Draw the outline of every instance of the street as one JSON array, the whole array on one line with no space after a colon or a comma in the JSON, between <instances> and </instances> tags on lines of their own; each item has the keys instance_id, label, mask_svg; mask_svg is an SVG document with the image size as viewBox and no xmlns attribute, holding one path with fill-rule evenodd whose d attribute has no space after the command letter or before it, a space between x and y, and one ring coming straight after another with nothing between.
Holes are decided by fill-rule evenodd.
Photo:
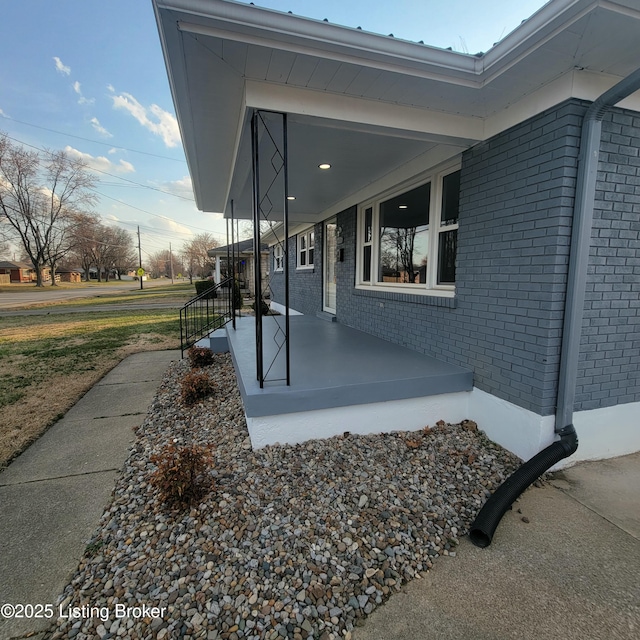
<instances>
[{"instance_id":1,"label":"street","mask_svg":"<svg viewBox=\"0 0 640 640\"><path fill-rule=\"evenodd\" d=\"M63 287L46 286L42 288L34 287L26 291L21 287L17 292L0 292L0 311L46 302L63 301L81 298L87 298L126 292L140 291L140 285L139 281L128 280L111 284L92 282ZM170 280L161 278L143 282L143 291L154 287L170 285Z\"/></svg>"}]
</instances>

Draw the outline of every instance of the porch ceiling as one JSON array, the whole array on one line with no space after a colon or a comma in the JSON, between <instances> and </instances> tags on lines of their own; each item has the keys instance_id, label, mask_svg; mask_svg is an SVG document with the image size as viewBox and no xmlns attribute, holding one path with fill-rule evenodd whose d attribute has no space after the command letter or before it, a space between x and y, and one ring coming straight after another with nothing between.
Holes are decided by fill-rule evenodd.
<instances>
[{"instance_id":1,"label":"porch ceiling","mask_svg":"<svg viewBox=\"0 0 640 640\"><path fill-rule=\"evenodd\" d=\"M484 55L471 56L233 2L218 0L154 0L162 45L198 207L206 211L224 212L233 196L238 214L246 216L250 209L250 143L248 135L248 114L252 107L284 111L292 115L289 129L290 192L297 197L290 208L293 221L309 221L364 189L369 184L420 158L446 159L484 138L484 120L505 112L524 97L577 69L606 75L612 85L637 67L640 48L640 14L636 0L553 0ZM321 175L317 168L318 162L331 162L332 170Z\"/></svg>"}]
</instances>

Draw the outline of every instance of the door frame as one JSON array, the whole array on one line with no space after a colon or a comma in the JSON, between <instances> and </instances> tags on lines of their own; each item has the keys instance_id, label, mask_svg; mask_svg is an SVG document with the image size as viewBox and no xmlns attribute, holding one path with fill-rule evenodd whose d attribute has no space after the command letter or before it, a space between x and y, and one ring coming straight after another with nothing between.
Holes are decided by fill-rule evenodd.
<instances>
[{"instance_id":1,"label":"door frame","mask_svg":"<svg viewBox=\"0 0 640 640\"><path fill-rule=\"evenodd\" d=\"M323 224L323 251L322 294L322 307L325 312L335 315L336 313L336 308L331 308L327 303L327 280L329 265L332 260L333 265L334 279L337 262L336 251L337 246L334 241L333 253L332 257L329 254L329 246L327 229L330 224L334 224L335 233L335 237L337 237L337 218L335 217L324 221ZM336 295L337 293L337 282L336 284Z\"/></svg>"}]
</instances>

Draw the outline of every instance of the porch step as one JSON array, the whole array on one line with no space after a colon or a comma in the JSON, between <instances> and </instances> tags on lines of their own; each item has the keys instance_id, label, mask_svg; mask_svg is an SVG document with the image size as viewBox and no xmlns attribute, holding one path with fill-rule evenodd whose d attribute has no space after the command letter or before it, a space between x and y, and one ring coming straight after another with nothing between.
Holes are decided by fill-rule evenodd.
<instances>
[{"instance_id":1,"label":"porch step","mask_svg":"<svg viewBox=\"0 0 640 640\"><path fill-rule=\"evenodd\" d=\"M229 352L227 333L225 328L219 328L207 337L202 339L196 343L196 346L209 348L215 353L225 353Z\"/></svg>"},{"instance_id":2,"label":"porch step","mask_svg":"<svg viewBox=\"0 0 640 640\"><path fill-rule=\"evenodd\" d=\"M327 312L317 312L316 317L322 320L329 322L336 322L336 316Z\"/></svg>"}]
</instances>

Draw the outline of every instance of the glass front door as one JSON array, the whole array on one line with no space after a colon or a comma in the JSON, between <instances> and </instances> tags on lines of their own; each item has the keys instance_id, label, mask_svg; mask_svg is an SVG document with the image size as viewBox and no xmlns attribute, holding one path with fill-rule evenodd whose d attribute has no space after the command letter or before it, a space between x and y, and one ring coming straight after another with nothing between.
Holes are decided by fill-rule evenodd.
<instances>
[{"instance_id":1,"label":"glass front door","mask_svg":"<svg viewBox=\"0 0 640 640\"><path fill-rule=\"evenodd\" d=\"M324 298L323 305L324 311L334 314L336 313L336 251L337 247L336 238L336 219L325 222L324 235Z\"/></svg>"}]
</instances>

